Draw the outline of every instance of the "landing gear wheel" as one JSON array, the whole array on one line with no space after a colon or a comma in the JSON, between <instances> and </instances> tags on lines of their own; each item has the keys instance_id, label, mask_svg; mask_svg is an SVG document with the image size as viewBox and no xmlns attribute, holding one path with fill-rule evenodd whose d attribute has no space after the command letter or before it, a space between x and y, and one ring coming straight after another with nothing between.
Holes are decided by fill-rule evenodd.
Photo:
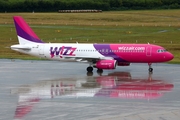
<instances>
[{"instance_id":1,"label":"landing gear wheel","mask_svg":"<svg viewBox=\"0 0 180 120\"><path fill-rule=\"evenodd\" d=\"M148 68L149 72L153 72L152 63L148 63L149 69Z\"/></svg>"},{"instance_id":2,"label":"landing gear wheel","mask_svg":"<svg viewBox=\"0 0 180 120\"><path fill-rule=\"evenodd\" d=\"M98 72L102 73L104 71L101 69L97 69L97 73Z\"/></svg>"},{"instance_id":3,"label":"landing gear wheel","mask_svg":"<svg viewBox=\"0 0 180 120\"><path fill-rule=\"evenodd\" d=\"M153 72L153 68L149 68L149 70L148 68L149 72Z\"/></svg>"},{"instance_id":4,"label":"landing gear wheel","mask_svg":"<svg viewBox=\"0 0 180 120\"><path fill-rule=\"evenodd\" d=\"M89 66L88 68L87 66L87 72L92 72L93 71L93 67Z\"/></svg>"},{"instance_id":5,"label":"landing gear wheel","mask_svg":"<svg viewBox=\"0 0 180 120\"><path fill-rule=\"evenodd\" d=\"M100 75L102 75L103 71L102 69L97 69L97 73Z\"/></svg>"}]
</instances>

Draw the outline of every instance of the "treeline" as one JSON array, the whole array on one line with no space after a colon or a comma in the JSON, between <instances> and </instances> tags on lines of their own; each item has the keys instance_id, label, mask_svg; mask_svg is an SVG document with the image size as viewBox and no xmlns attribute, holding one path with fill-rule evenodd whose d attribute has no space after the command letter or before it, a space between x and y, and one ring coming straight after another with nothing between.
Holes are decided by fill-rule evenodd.
<instances>
[{"instance_id":1,"label":"treeline","mask_svg":"<svg viewBox=\"0 0 180 120\"><path fill-rule=\"evenodd\" d=\"M59 10L75 10L90 9L94 9L106 11L111 10L126 10L151 9L179 9L180 7L180 0L0 0L0 12L33 12L31 11L40 12L56 12Z\"/></svg>"}]
</instances>

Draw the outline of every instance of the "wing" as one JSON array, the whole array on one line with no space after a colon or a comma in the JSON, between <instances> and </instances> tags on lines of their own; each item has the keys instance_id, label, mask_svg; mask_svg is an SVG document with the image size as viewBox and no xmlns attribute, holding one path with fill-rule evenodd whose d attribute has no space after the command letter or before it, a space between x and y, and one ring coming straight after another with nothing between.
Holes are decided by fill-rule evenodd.
<instances>
[{"instance_id":1,"label":"wing","mask_svg":"<svg viewBox=\"0 0 180 120\"><path fill-rule=\"evenodd\" d=\"M88 56L77 56L79 57L71 56L63 56L63 58L68 59L77 60L75 61L82 62L92 62L100 60L106 60L104 59L109 60L113 60L113 58L111 57L102 57Z\"/></svg>"}]
</instances>

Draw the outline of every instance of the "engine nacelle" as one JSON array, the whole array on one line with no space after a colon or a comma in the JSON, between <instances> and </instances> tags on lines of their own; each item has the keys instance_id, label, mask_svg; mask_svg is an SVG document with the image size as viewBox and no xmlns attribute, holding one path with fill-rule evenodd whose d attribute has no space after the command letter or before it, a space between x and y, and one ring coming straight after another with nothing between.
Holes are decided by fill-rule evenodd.
<instances>
[{"instance_id":1,"label":"engine nacelle","mask_svg":"<svg viewBox=\"0 0 180 120\"><path fill-rule=\"evenodd\" d=\"M115 69L117 64L117 61L115 60L100 60L98 61L92 66L95 67L99 69Z\"/></svg>"},{"instance_id":2,"label":"engine nacelle","mask_svg":"<svg viewBox=\"0 0 180 120\"><path fill-rule=\"evenodd\" d=\"M118 66L130 66L130 63L128 62L118 62Z\"/></svg>"}]
</instances>

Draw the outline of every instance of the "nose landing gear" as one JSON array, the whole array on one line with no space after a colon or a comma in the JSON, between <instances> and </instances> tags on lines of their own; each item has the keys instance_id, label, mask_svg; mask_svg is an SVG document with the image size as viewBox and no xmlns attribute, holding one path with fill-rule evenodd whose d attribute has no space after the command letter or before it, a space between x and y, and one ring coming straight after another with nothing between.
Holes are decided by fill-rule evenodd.
<instances>
[{"instance_id":1,"label":"nose landing gear","mask_svg":"<svg viewBox=\"0 0 180 120\"><path fill-rule=\"evenodd\" d=\"M148 69L151 74L153 72L152 63L148 63L149 69Z\"/></svg>"}]
</instances>

